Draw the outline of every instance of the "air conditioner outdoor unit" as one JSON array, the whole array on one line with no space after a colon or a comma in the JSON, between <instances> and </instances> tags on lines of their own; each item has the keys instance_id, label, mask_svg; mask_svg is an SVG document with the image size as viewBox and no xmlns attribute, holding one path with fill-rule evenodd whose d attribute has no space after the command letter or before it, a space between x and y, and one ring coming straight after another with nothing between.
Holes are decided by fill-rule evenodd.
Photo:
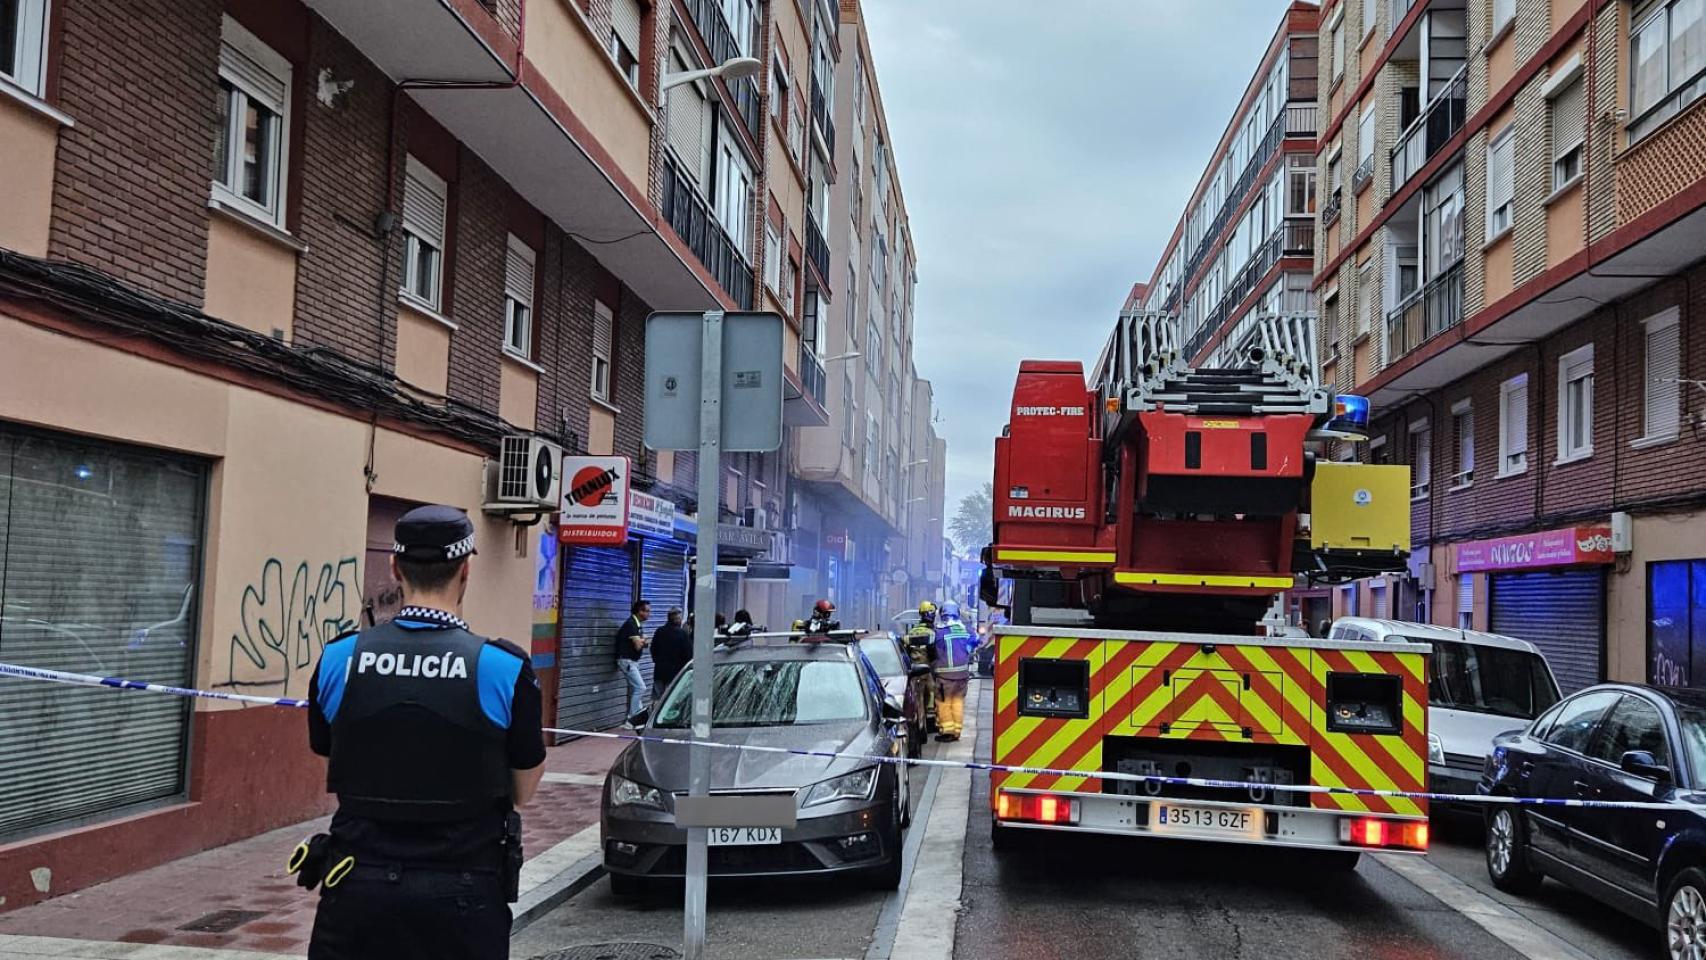
<instances>
[{"instance_id":1,"label":"air conditioner outdoor unit","mask_svg":"<svg viewBox=\"0 0 1706 960\"><path fill-rule=\"evenodd\" d=\"M496 462L488 461L485 512L497 514L534 513L558 509L560 502L562 450L559 446L534 435L508 435L502 439L499 458Z\"/></svg>"},{"instance_id":2,"label":"air conditioner outdoor unit","mask_svg":"<svg viewBox=\"0 0 1706 960\"><path fill-rule=\"evenodd\" d=\"M763 508L755 507L748 507L744 513L745 526L761 530L769 528L769 512Z\"/></svg>"}]
</instances>

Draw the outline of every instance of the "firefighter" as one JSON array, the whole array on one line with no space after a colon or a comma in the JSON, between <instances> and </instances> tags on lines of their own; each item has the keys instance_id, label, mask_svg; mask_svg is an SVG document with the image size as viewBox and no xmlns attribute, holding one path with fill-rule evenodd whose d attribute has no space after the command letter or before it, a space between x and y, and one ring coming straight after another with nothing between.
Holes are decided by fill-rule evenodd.
<instances>
[{"instance_id":1,"label":"firefighter","mask_svg":"<svg viewBox=\"0 0 1706 960\"><path fill-rule=\"evenodd\" d=\"M937 607L931 600L924 600L918 605L919 621L909 629L904 639L904 646L912 663L933 666L936 661L936 643L935 626ZM935 684L933 680L923 685L925 717L932 726L937 722Z\"/></svg>"},{"instance_id":2,"label":"firefighter","mask_svg":"<svg viewBox=\"0 0 1706 960\"><path fill-rule=\"evenodd\" d=\"M938 727L937 741L950 742L959 740L963 728L963 708L978 642L961 621L959 605L952 600L943 605L935 630L935 670L938 688L936 700Z\"/></svg>"},{"instance_id":3,"label":"firefighter","mask_svg":"<svg viewBox=\"0 0 1706 960\"><path fill-rule=\"evenodd\" d=\"M835 605L829 599L819 599L814 605L810 618L802 625L802 632L807 635L825 635L840 628L839 622L834 619Z\"/></svg>"}]
</instances>

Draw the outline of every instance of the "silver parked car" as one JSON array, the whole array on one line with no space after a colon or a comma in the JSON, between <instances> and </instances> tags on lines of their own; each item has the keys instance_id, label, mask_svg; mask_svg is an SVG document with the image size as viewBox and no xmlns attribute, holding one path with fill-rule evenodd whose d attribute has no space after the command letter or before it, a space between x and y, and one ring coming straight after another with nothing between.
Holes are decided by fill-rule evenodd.
<instances>
[{"instance_id":1,"label":"silver parked car","mask_svg":"<svg viewBox=\"0 0 1706 960\"><path fill-rule=\"evenodd\" d=\"M712 877L859 873L881 888L894 889L900 882L902 835L910 816L909 767L857 758L872 756L903 757L908 753L908 726L900 703L887 696L881 677L857 644L830 641L719 648L712 656L715 690L712 739L718 743L834 752L851 755L839 758L723 749L710 750L711 790L718 794L793 795L798 808L796 828L712 830L709 865ZM684 876L686 832L674 824L674 801L689 789L690 747L640 741L621 753L606 780L601 811L601 845L613 892L623 897L640 893L650 879ZM692 665L672 683L643 730L645 736L674 740L690 739Z\"/></svg>"}]
</instances>

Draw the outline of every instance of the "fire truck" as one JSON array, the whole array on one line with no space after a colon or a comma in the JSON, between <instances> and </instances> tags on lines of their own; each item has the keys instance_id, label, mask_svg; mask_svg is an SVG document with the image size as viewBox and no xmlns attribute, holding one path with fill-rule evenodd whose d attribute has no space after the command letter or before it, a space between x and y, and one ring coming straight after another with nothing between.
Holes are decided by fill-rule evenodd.
<instances>
[{"instance_id":1,"label":"fire truck","mask_svg":"<svg viewBox=\"0 0 1706 960\"><path fill-rule=\"evenodd\" d=\"M1351 790L1423 791L1427 751L1427 645L1397 642L1357 643L1265 635L1260 623L1279 595L1302 580L1331 583L1404 568L1409 548L1409 468L1331 461L1326 446L1365 439L1367 402L1335 393L1317 381L1311 316L1261 316L1249 346L1218 368L1192 368L1185 358L1178 317L1160 314L1123 315L1088 380L1080 362L1025 360L1019 367L1008 424L995 444L993 543L985 549L981 593L993 604L1000 581L1011 580L1010 624L996 629L994 763L1048 772L996 771L990 791L993 835L998 849L1026 830L1152 835L1314 849L1329 864L1353 866L1362 849L1425 852L1428 836L1426 802Z\"/></svg>"}]
</instances>

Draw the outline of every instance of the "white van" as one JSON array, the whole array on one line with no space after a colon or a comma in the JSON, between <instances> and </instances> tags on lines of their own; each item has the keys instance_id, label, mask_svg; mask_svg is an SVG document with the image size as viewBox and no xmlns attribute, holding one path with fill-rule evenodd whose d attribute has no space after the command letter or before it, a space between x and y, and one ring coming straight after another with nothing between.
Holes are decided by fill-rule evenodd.
<instances>
[{"instance_id":1,"label":"white van","mask_svg":"<svg viewBox=\"0 0 1706 960\"><path fill-rule=\"evenodd\" d=\"M1346 616L1332 623L1329 639L1359 641L1405 640L1432 644L1433 652L1429 659L1429 789L1437 793L1474 794L1495 736L1522 727L1560 699L1559 689L1546 659L1532 643L1512 637L1425 624Z\"/></svg>"}]
</instances>

